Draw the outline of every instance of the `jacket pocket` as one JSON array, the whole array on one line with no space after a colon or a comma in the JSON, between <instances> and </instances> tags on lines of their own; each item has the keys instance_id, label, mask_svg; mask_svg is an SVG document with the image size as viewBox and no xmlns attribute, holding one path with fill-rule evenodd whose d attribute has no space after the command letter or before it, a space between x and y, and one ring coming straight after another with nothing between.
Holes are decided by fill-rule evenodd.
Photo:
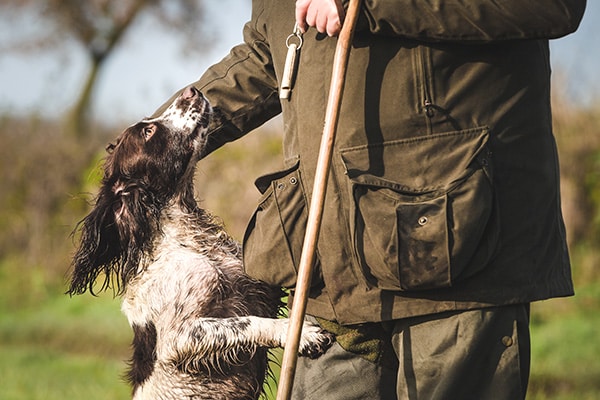
<instances>
[{"instance_id":1,"label":"jacket pocket","mask_svg":"<svg viewBox=\"0 0 600 400\"><path fill-rule=\"evenodd\" d=\"M387 290L420 290L448 287L460 280L472 275L485 266L493 254L499 235L499 227L492 186L491 153L488 149L489 134L485 127L344 149L340 152L349 180L353 200L350 208L354 251L366 280L377 287Z\"/></svg>"},{"instance_id":2,"label":"jacket pocket","mask_svg":"<svg viewBox=\"0 0 600 400\"><path fill-rule=\"evenodd\" d=\"M251 276L271 284L290 288L295 286L297 271L301 254L307 220L307 210L305 196L297 163L291 168L258 178L255 183L262 195L258 205L246 229L243 244L243 255L246 272Z\"/></svg>"}]
</instances>

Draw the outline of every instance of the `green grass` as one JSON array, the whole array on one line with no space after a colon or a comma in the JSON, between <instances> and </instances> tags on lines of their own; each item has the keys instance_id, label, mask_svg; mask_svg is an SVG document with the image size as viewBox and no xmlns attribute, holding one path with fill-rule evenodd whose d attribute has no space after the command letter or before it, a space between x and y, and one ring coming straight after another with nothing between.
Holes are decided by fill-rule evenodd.
<instances>
[{"instance_id":1,"label":"green grass","mask_svg":"<svg viewBox=\"0 0 600 400\"><path fill-rule=\"evenodd\" d=\"M600 398L600 340L598 334L600 323L600 284L594 284L578 289L576 298L552 300L534 305L533 309L531 330L532 336L532 367L529 396L529 400L583 400Z\"/></svg>"},{"instance_id":2,"label":"green grass","mask_svg":"<svg viewBox=\"0 0 600 400\"><path fill-rule=\"evenodd\" d=\"M106 296L95 298L88 296L70 297L58 295L35 306L22 309L4 307L0 315L0 399L6 400L57 399L128 399L131 391L122 379L129 350L130 330L124 317L120 313L118 301Z\"/></svg>"},{"instance_id":3,"label":"green grass","mask_svg":"<svg viewBox=\"0 0 600 400\"><path fill-rule=\"evenodd\" d=\"M79 354L57 349L47 348L40 344L31 346L2 344L0 348L0 398L7 400L37 399L41 400L64 399L126 399L130 397L130 389L123 383L118 379L123 367L118 359L96 355Z\"/></svg>"}]
</instances>

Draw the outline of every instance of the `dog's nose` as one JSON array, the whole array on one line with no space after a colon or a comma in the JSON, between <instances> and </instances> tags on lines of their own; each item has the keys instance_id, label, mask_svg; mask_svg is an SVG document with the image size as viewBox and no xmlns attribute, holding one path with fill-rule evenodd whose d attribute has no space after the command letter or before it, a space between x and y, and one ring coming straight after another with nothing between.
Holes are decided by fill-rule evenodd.
<instances>
[{"instance_id":1,"label":"dog's nose","mask_svg":"<svg viewBox=\"0 0 600 400\"><path fill-rule=\"evenodd\" d=\"M191 86L185 88L181 95L183 99L190 100L188 99L192 99L197 96L198 96L199 92L195 87Z\"/></svg>"}]
</instances>

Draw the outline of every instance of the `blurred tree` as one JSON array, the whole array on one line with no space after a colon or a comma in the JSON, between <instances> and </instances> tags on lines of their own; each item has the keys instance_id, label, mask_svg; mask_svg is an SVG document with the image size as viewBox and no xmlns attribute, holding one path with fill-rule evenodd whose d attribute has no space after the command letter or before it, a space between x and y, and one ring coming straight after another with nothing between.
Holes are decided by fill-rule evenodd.
<instances>
[{"instance_id":1,"label":"blurred tree","mask_svg":"<svg viewBox=\"0 0 600 400\"><path fill-rule=\"evenodd\" d=\"M135 21L143 15L154 18L157 29L168 29L172 33L182 33L186 39L181 42L188 50L193 39L195 48L200 48L209 41L197 39L210 36L202 20L204 0L21 0L17 2L9 0L0 0L0 10L10 8L14 10L39 14L48 24L50 31L40 30L41 37L30 37L12 46L13 49L34 49L40 46L60 46L65 38L73 40L81 46L89 57L90 67L79 94L67 121L67 129L71 134L80 138L86 136L89 127L90 107L100 72L108 59L113 53L127 32L135 26Z\"/></svg>"}]
</instances>

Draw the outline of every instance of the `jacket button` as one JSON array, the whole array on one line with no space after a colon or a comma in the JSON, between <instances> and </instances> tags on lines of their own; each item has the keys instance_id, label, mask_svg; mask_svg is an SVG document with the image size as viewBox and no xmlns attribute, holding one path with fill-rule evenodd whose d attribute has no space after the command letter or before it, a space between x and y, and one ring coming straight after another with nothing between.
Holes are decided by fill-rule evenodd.
<instances>
[{"instance_id":1,"label":"jacket button","mask_svg":"<svg viewBox=\"0 0 600 400\"><path fill-rule=\"evenodd\" d=\"M513 342L513 340L512 338L508 336L504 336L502 339L502 343L507 347L508 347L512 346Z\"/></svg>"},{"instance_id":2,"label":"jacket button","mask_svg":"<svg viewBox=\"0 0 600 400\"><path fill-rule=\"evenodd\" d=\"M282 190L285 188L285 184L283 183L278 183L277 185L277 189Z\"/></svg>"},{"instance_id":3,"label":"jacket button","mask_svg":"<svg viewBox=\"0 0 600 400\"><path fill-rule=\"evenodd\" d=\"M424 216L423 216L418 219L418 224L421 226L423 226L427 224L428 220L428 218Z\"/></svg>"},{"instance_id":4,"label":"jacket button","mask_svg":"<svg viewBox=\"0 0 600 400\"><path fill-rule=\"evenodd\" d=\"M289 181L291 183L289 184L296 185L297 183L297 178L295 177L291 177Z\"/></svg>"}]
</instances>

